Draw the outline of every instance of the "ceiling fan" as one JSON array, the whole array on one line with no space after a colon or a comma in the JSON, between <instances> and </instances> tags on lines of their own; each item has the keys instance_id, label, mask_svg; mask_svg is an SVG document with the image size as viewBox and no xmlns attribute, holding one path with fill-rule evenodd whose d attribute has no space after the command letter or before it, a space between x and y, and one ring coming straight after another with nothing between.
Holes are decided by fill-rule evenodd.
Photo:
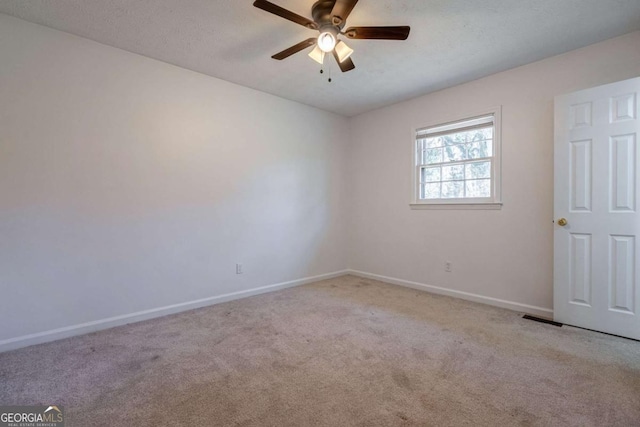
<instances>
[{"instance_id":1,"label":"ceiling fan","mask_svg":"<svg viewBox=\"0 0 640 427\"><path fill-rule=\"evenodd\" d=\"M282 60L304 49L315 45L315 47L308 55L322 65L326 54L331 53L337 62L342 72L346 72L356 68L350 57L353 52L338 36L342 35L350 39L407 40L410 30L410 26L385 26L363 27L350 27L343 31L348 17L358 0L319 0L312 7L311 13L313 21L265 0L257 0L252 4L256 7L313 30L319 31L319 36L310 38L299 43L272 56L273 59Z\"/></svg>"}]
</instances>

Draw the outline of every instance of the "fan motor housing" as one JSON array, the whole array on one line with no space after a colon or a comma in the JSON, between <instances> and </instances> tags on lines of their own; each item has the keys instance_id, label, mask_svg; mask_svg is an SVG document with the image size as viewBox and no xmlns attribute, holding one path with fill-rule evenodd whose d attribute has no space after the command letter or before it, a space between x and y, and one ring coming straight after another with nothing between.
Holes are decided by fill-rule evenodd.
<instances>
[{"instance_id":1,"label":"fan motor housing","mask_svg":"<svg viewBox=\"0 0 640 427\"><path fill-rule=\"evenodd\" d=\"M345 21L338 19L334 20L331 13L335 4L335 0L318 0L312 7L312 14L313 20L317 23L319 27L324 27L331 26L336 27L339 31L345 26Z\"/></svg>"}]
</instances>

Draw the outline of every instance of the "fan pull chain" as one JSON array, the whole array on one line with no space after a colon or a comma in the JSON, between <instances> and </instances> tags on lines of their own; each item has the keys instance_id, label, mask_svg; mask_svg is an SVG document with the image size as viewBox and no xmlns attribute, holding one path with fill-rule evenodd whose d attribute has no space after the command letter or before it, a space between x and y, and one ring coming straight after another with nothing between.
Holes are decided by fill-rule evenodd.
<instances>
[{"instance_id":1,"label":"fan pull chain","mask_svg":"<svg viewBox=\"0 0 640 427\"><path fill-rule=\"evenodd\" d=\"M331 72L331 68L329 65L328 70L328 82L331 83L332 81ZM322 65L320 70L320 74L323 74L324 72L324 65Z\"/></svg>"}]
</instances>

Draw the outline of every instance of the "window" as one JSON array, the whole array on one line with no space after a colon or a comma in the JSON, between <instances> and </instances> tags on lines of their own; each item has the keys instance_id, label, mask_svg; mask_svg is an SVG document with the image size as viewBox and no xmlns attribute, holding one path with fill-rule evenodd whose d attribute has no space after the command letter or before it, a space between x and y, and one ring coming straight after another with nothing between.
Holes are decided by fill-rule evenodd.
<instances>
[{"instance_id":1,"label":"window","mask_svg":"<svg viewBox=\"0 0 640 427\"><path fill-rule=\"evenodd\" d=\"M461 120L419 129L415 132L414 160L415 158L414 200L411 206L421 208L432 206L439 207L448 206L484 208L500 208L500 110L496 109L481 115Z\"/></svg>"}]
</instances>

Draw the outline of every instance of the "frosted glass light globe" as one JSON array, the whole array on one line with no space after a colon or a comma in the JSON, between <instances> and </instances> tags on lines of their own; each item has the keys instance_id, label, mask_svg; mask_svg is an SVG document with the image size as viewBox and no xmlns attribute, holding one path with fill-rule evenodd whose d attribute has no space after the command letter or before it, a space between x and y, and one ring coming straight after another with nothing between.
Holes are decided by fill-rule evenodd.
<instances>
[{"instance_id":1,"label":"frosted glass light globe","mask_svg":"<svg viewBox=\"0 0 640 427\"><path fill-rule=\"evenodd\" d=\"M318 45L323 52L328 53L334 49L336 42L335 36L329 32L324 32L319 35L318 40Z\"/></svg>"}]
</instances>

